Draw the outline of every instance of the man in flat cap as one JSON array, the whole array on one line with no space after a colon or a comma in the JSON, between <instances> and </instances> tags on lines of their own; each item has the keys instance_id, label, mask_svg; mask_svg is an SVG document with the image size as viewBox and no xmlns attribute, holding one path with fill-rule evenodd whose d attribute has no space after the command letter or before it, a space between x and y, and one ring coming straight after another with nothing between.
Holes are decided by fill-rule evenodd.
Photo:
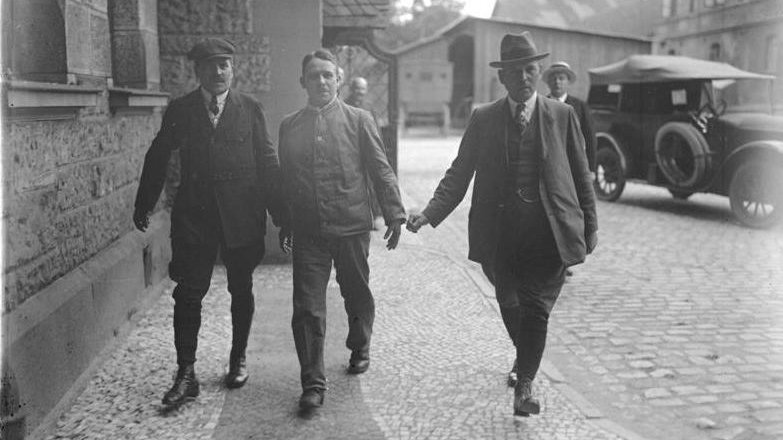
<instances>
[{"instance_id":1,"label":"man in flat cap","mask_svg":"<svg viewBox=\"0 0 783 440\"><path fill-rule=\"evenodd\" d=\"M436 189L426 208L421 213L409 216L408 229L414 232L426 224L439 225L463 199L471 180L475 176L469 220L469 259L480 263L489 280L494 284L503 322L516 349L516 361L508 384L515 387L514 414L522 416L540 413L540 404L533 394L532 383L540 365L545 346L549 315L564 283L566 267L582 262L597 244L597 225L594 194L584 148L584 142L575 113L570 106L539 96L535 87L541 75L540 60L549 54L538 52L529 32L504 35L500 49L501 60L489 64L499 69L499 80L507 89L508 96L474 110L455 159Z\"/></svg>"},{"instance_id":2,"label":"man in flat cap","mask_svg":"<svg viewBox=\"0 0 783 440\"><path fill-rule=\"evenodd\" d=\"M579 120L581 129L585 142L585 146L589 169L593 174L593 178L596 168L596 140L593 121L589 107L586 102L567 93L570 84L576 81L576 74L571 68L569 64L564 61L560 61L552 64L543 72L542 77L543 81L548 85L550 92L546 97L556 99L573 107Z\"/></svg>"},{"instance_id":3,"label":"man in flat cap","mask_svg":"<svg viewBox=\"0 0 783 440\"><path fill-rule=\"evenodd\" d=\"M225 265L231 298L232 342L225 384L230 388L242 387L248 378L245 355L254 309L251 275L265 253L264 240L267 210L275 223L283 229L288 227L287 213L279 196L279 162L269 137L261 104L250 96L232 89L234 44L224 39L210 38L196 44L187 55L195 64L195 72L201 86L187 95L172 101L165 112L161 128L146 155L137 194L133 220L138 230L145 231L164 184L168 160L173 150L179 150L181 166L181 181L174 200L171 216L172 259L169 266L170 277L178 283L172 295L175 301L173 323L178 369L174 384L163 397L163 405L176 406L199 395L199 386L195 373L197 339L201 321L201 303L208 290L218 250Z\"/></svg>"},{"instance_id":4,"label":"man in flat cap","mask_svg":"<svg viewBox=\"0 0 783 440\"><path fill-rule=\"evenodd\" d=\"M392 250L397 246L402 226L406 218L396 177L388 162L378 129L369 112L346 104L336 96L340 79L336 57L323 48L303 56L300 84L307 94L307 105L284 119L280 125L279 150L286 200L291 209L293 249L293 314L291 324L301 370L302 393L298 404L303 410L310 410L322 406L326 387L324 360L324 342L326 327L326 293L331 271L334 267L348 319L346 346L351 352L347 370L348 374L362 374L369 368L371 339L375 314L374 300L369 284L368 256L373 219L371 214L369 185L374 187L387 227L387 249Z\"/></svg>"}]
</instances>

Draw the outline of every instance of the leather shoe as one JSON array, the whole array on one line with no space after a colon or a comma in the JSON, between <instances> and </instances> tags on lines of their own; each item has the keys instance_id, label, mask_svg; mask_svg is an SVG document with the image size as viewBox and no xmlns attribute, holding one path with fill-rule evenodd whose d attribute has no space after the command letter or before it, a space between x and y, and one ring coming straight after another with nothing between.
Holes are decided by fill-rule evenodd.
<instances>
[{"instance_id":1,"label":"leather shoe","mask_svg":"<svg viewBox=\"0 0 783 440\"><path fill-rule=\"evenodd\" d=\"M369 357L366 355L361 355L358 351L354 351L351 355L347 372L350 374L361 374L367 371L369 367L370 363Z\"/></svg>"},{"instance_id":2,"label":"leather shoe","mask_svg":"<svg viewBox=\"0 0 783 440\"><path fill-rule=\"evenodd\" d=\"M192 400L198 396L200 391L199 383L195 375L194 365L179 366L179 368L174 383L170 390L165 394L162 400L162 404L169 406L177 406L188 400Z\"/></svg>"},{"instance_id":3,"label":"leather shoe","mask_svg":"<svg viewBox=\"0 0 783 440\"><path fill-rule=\"evenodd\" d=\"M302 409L311 409L320 407L323 405L324 397L324 390L311 388L304 391L301 396L299 400L299 407Z\"/></svg>"},{"instance_id":4,"label":"leather shoe","mask_svg":"<svg viewBox=\"0 0 783 440\"><path fill-rule=\"evenodd\" d=\"M532 396L532 379L524 378L519 380L515 388L514 405L514 415L527 417L531 414L540 414L540 405L537 399Z\"/></svg>"},{"instance_id":5,"label":"leather shoe","mask_svg":"<svg viewBox=\"0 0 783 440\"><path fill-rule=\"evenodd\" d=\"M226 386L231 389L241 388L249 378L249 374L247 368L245 354L231 359L230 361L229 370L225 378Z\"/></svg>"},{"instance_id":6,"label":"leather shoe","mask_svg":"<svg viewBox=\"0 0 783 440\"><path fill-rule=\"evenodd\" d=\"M515 360L512 368L509 372L507 376L507 385L512 388L516 386L518 379L517 373L518 371L518 365L516 360Z\"/></svg>"}]
</instances>

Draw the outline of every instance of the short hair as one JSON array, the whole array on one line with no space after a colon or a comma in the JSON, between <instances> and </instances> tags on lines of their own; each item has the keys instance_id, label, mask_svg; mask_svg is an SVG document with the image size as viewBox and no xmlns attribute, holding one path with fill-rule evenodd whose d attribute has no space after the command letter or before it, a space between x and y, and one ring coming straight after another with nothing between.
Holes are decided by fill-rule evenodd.
<instances>
[{"instance_id":1,"label":"short hair","mask_svg":"<svg viewBox=\"0 0 783 440\"><path fill-rule=\"evenodd\" d=\"M331 62L339 70L338 62L334 54L327 50L322 48L314 51L305 55L302 61L302 76L306 75L305 74L306 68L310 61L316 58L327 61Z\"/></svg>"}]
</instances>

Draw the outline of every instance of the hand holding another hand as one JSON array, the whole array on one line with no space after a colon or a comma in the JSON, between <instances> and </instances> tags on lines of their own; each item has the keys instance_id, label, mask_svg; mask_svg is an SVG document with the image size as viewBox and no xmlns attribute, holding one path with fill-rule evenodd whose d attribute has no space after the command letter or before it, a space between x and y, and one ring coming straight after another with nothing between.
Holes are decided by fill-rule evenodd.
<instances>
[{"instance_id":1,"label":"hand holding another hand","mask_svg":"<svg viewBox=\"0 0 783 440\"><path fill-rule=\"evenodd\" d=\"M410 231L414 233L418 232L421 227L427 225L430 221L424 214L420 213L412 213L409 217L407 223L406 228Z\"/></svg>"}]
</instances>

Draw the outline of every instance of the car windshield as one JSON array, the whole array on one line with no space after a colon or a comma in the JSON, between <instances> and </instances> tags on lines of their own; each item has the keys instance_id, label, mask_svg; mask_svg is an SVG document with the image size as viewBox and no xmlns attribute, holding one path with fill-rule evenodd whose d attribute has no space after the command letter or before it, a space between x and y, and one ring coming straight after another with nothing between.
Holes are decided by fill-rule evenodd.
<instances>
[{"instance_id":1,"label":"car windshield","mask_svg":"<svg viewBox=\"0 0 783 440\"><path fill-rule=\"evenodd\" d=\"M736 112L756 112L771 113L771 98L772 92L771 85L771 81L766 79L740 79L736 80L731 79L727 80L712 80L712 102L715 109L724 101L726 106L725 112L731 113Z\"/></svg>"}]
</instances>

